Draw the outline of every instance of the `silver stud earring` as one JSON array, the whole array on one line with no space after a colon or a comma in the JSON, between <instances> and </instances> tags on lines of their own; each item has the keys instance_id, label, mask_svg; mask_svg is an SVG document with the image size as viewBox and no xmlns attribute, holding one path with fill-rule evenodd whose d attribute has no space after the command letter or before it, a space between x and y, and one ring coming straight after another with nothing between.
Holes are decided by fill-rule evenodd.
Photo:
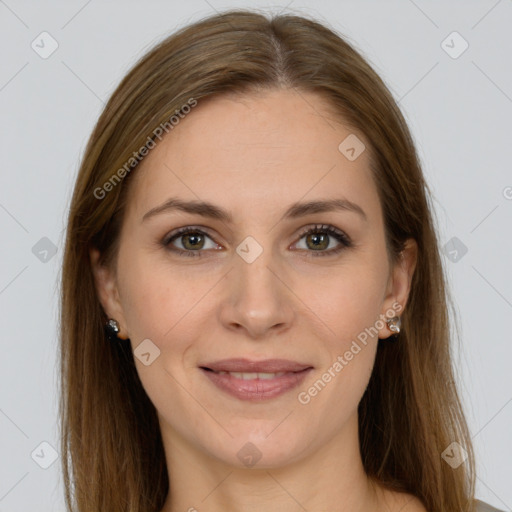
<instances>
[{"instance_id":1,"label":"silver stud earring","mask_svg":"<svg viewBox=\"0 0 512 512\"><path fill-rule=\"evenodd\" d=\"M400 317L394 317L387 320L388 328L395 334L401 333L400 332L401 325L401 321Z\"/></svg>"},{"instance_id":2,"label":"silver stud earring","mask_svg":"<svg viewBox=\"0 0 512 512\"><path fill-rule=\"evenodd\" d=\"M108 319L108 320L104 325L105 331L107 336L109 340L118 340L120 339L116 336L120 331L120 327L118 322L114 319Z\"/></svg>"}]
</instances>

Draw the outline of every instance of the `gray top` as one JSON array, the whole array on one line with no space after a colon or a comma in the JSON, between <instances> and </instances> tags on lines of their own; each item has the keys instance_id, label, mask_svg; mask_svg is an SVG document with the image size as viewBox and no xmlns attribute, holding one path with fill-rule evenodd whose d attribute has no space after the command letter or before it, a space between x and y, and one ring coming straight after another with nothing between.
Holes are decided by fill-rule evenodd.
<instances>
[{"instance_id":1,"label":"gray top","mask_svg":"<svg viewBox=\"0 0 512 512\"><path fill-rule=\"evenodd\" d=\"M482 501L477 499L475 502L477 504L476 511L479 512L505 512L500 509L497 509Z\"/></svg>"}]
</instances>

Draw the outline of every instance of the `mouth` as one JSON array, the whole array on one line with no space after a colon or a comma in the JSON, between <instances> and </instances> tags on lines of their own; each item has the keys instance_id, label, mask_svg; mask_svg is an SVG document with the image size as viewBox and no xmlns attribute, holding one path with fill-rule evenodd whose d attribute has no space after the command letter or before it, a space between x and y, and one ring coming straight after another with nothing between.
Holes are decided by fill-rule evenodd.
<instances>
[{"instance_id":1,"label":"mouth","mask_svg":"<svg viewBox=\"0 0 512 512\"><path fill-rule=\"evenodd\" d=\"M278 397L300 385L313 368L311 365L304 364L289 360L277 359L261 361L252 361L245 359L229 359L206 364L199 367L203 373L216 388L240 400L253 401L260 401Z\"/></svg>"}]
</instances>

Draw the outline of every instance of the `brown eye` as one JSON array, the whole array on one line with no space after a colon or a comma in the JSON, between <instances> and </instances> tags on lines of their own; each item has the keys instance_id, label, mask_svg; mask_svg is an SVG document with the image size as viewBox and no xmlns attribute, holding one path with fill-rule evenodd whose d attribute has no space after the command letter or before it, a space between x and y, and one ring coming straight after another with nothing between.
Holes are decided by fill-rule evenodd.
<instances>
[{"instance_id":1,"label":"brown eye","mask_svg":"<svg viewBox=\"0 0 512 512\"><path fill-rule=\"evenodd\" d=\"M196 257L202 256L203 249L217 249L220 247L205 232L199 229L191 227L185 227L165 237L162 243L167 249L180 255ZM210 245L208 248L207 243L209 239Z\"/></svg>"},{"instance_id":2,"label":"brown eye","mask_svg":"<svg viewBox=\"0 0 512 512\"><path fill-rule=\"evenodd\" d=\"M336 254L344 249L352 246L352 242L344 233L329 225L320 225L309 229L301 235L301 239L305 239L306 250L310 256L324 256ZM338 243L338 246L328 249L333 240Z\"/></svg>"},{"instance_id":3,"label":"brown eye","mask_svg":"<svg viewBox=\"0 0 512 512\"><path fill-rule=\"evenodd\" d=\"M328 235L320 233L314 233L306 236L306 244L311 248L315 250L326 249L329 245L330 240Z\"/></svg>"},{"instance_id":4,"label":"brown eye","mask_svg":"<svg viewBox=\"0 0 512 512\"><path fill-rule=\"evenodd\" d=\"M204 236L198 233L189 233L181 235L182 245L187 249L199 249L203 248L204 244Z\"/></svg>"}]
</instances>

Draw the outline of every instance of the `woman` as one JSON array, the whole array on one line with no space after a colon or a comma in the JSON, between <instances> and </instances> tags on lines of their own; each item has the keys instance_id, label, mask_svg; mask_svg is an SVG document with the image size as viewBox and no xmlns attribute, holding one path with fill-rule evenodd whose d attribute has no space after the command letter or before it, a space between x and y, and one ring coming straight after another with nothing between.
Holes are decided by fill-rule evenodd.
<instances>
[{"instance_id":1,"label":"woman","mask_svg":"<svg viewBox=\"0 0 512 512\"><path fill-rule=\"evenodd\" d=\"M71 202L62 277L61 357L62 365L62 456L68 508L79 511L340 511L440 512L493 510L474 499L474 462L470 436L455 385L449 351L448 295L426 185L406 122L381 79L350 45L323 25L297 16L266 17L250 11L234 11L206 18L177 32L144 56L119 85L99 119L86 150Z\"/></svg>"}]
</instances>

